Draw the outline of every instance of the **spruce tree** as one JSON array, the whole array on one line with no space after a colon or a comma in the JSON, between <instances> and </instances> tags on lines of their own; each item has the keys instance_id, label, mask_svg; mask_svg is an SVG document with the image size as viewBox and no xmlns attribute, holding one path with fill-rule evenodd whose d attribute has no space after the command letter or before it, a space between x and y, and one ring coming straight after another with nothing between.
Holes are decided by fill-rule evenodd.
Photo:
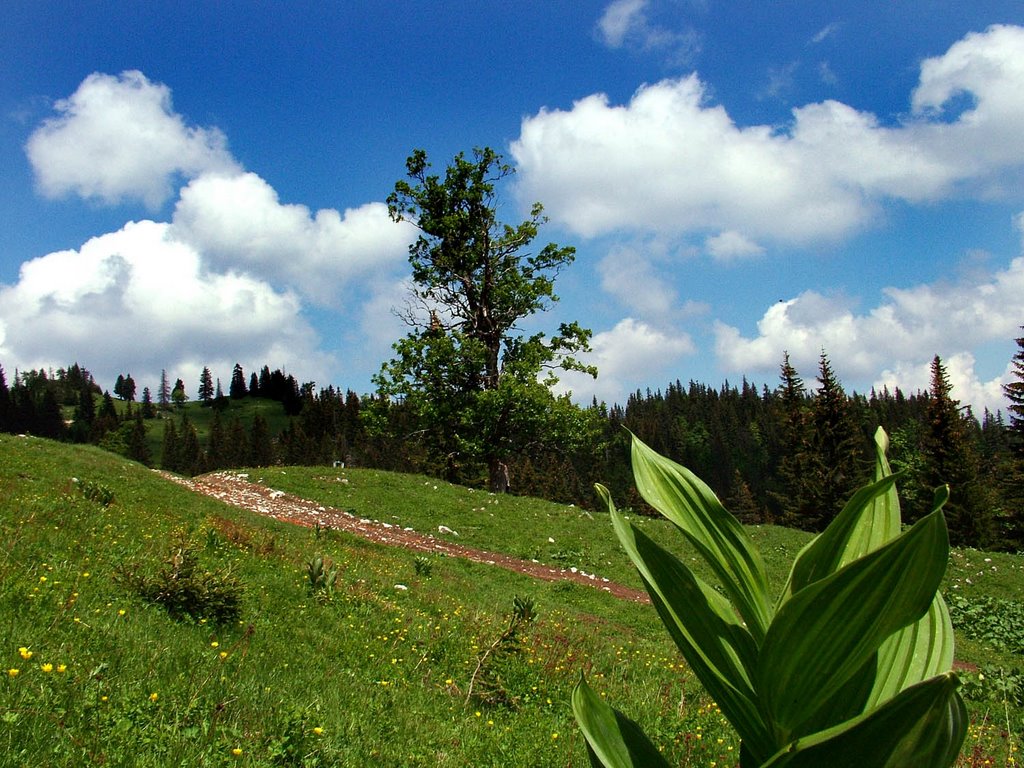
<instances>
[{"instance_id":1,"label":"spruce tree","mask_svg":"<svg viewBox=\"0 0 1024 768\"><path fill-rule=\"evenodd\" d=\"M259 390L259 380L256 372L253 371L249 380L249 397L256 397L261 396Z\"/></svg>"},{"instance_id":2,"label":"spruce tree","mask_svg":"<svg viewBox=\"0 0 1024 768\"><path fill-rule=\"evenodd\" d=\"M179 447L177 429L173 420L169 419L165 419L161 455L161 467L166 470L180 474Z\"/></svg>"},{"instance_id":3,"label":"spruce tree","mask_svg":"<svg viewBox=\"0 0 1024 768\"><path fill-rule=\"evenodd\" d=\"M162 369L157 401L159 406L162 410L166 410L170 408L171 402L171 389L167 375L166 370Z\"/></svg>"},{"instance_id":4,"label":"spruce tree","mask_svg":"<svg viewBox=\"0 0 1024 768\"><path fill-rule=\"evenodd\" d=\"M142 413L140 410L133 422L127 441L127 457L142 464L149 466L151 461L151 456L146 439L146 430Z\"/></svg>"},{"instance_id":5,"label":"spruce tree","mask_svg":"<svg viewBox=\"0 0 1024 768\"><path fill-rule=\"evenodd\" d=\"M257 412L253 420L250 430L249 444L250 450L250 459L253 466L268 466L274 464L274 450L269 431L269 427L262 414Z\"/></svg>"},{"instance_id":6,"label":"spruce tree","mask_svg":"<svg viewBox=\"0 0 1024 768\"><path fill-rule=\"evenodd\" d=\"M0 433L8 432L12 432L11 402L10 391L6 381L2 365L0 365Z\"/></svg>"},{"instance_id":7,"label":"spruce tree","mask_svg":"<svg viewBox=\"0 0 1024 768\"><path fill-rule=\"evenodd\" d=\"M777 391L780 412L779 417L780 443L782 450L777 473L779 489L770 492L769 496L777 506L780 523L790 527L809 528L818 514L815 503L812 479L819 471L812 446L813 429L807 397L803 381L791 363L789 354L785 351L780 373L781 383Z\"/></svg>"},{"instance_id":8,"label":"spruce tree","mask_svg":"<svg viewBox=\"0 0 1024 768\"><path fill-rule=\"evenodd\" d=\"M155 412L149 387L144 387L141 406L141 416L145 419L151 419L155 417Z\"/></svg>"},{"instance_id":9,"label":"spruce tree","mask_svg":"<svg viewBox=\"0 0 1024 768\"><path fill-rule=\"evenodd\" d=\"M958 546L986 547L994 543L994 500L990 491L979 479L979 462L975 448L968 439L967 426L958 401L952 398L952 387L940 357L935 355L931 367L931 389L926 412L927 422L922 445L922 453L925 460L925 479L931 489L946 483L950 489L950 497L944 508L951 543Z\"/></svg>"},{"instance_id":10,"label":"spruce tree","mask_svg":"<svg viewBox=\"0 0 1024 768\"><path fill-rule=\"evenodd\" d=\"M817 513L811 523L811 530L823 530L839 512L857 488L867 480L864 439L859 432L852 416L850 401L837 378L826 353L821 352L819 371L819 386L812 404L813 443L816 469L813 485Z\"/></svg>"},{"instance_id":11,"label":"spruce tree","mask_svg":"<svg viewBox=\"0 0 1024 768\"><path fill-rule=\"evenodd\" d=\"M212 375L209 368L204 366L201 373L198 391L197 393L199 401L205 406L209 406L214 396L214 388Z\"/></svg>"},{"instance_id":12,"label":"spruce tree","mask_svg":"<svg viewBox=\"0 0 1024 768\"><path fill-rule=\"evenodd\" d=\"M236 363L233 370L232 377L229 388L229 396L233 399L240 399L246 397L247 393L246 383L242 366L238 363Z\"/></svg>"},{"instance_id":13,"label":"spruce tree","mask_svg":"<svg viewBox=\"0 0 1024 768\"><path fill-rule=\"evenodd\" d=\"M1007 546L1018 551L1024 548L1024 337L1015 339L1018 349L1012 360L1013 379L1002 388L1009 403L1008 409L1009 417L1009 455L1001 485L1006 506L1005 513L1005 526L1006 530L1002 532Z\"/></svg>"}]
</instances>

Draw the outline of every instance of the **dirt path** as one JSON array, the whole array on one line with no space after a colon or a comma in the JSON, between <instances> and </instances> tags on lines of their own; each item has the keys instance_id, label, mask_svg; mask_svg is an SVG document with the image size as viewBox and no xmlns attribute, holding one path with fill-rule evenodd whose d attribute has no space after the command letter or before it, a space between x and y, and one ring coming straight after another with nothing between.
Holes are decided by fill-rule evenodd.
<instances>
[{"instance_id":1,"label":"dirt path","mask_svg":"<svg viewBox=\"0 0 1024 768\"><path fill-rule=\"evenodd\" d=\"M366 519L249 481L246 475L232 472L217 472L192 478L185 478L167 473L161 473L170 480L229 504L283 521L308 527L321 526L344 531L378 543L428 553L443 554L499 567L548 581L570 581L608 592L619 598L644 603L650 602L646 593L573 568L558 568L497 553L474 549L431 535L373 520Z\"/></svg>"}]
</instances>

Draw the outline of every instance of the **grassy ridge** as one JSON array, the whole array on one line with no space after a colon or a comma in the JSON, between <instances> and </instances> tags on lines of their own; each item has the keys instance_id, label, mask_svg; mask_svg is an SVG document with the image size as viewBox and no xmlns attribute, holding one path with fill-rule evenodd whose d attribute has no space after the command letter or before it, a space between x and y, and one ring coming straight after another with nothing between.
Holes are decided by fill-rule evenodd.
<instances>
[{"instance_id":1,"label":"grassy ridge","mask_svg":"<svg viewBox=\"0 0 1024 768\"><path fill-rule=\"evenodd\" d=\"M619 602L591 588L535 582L501 570L446 557L417 561L415 554L373 545L337 532L315 532L267 520L193 494L140 466L99 450L0 435L0 638L0 765L504 765L559 766L587 764L568 706L569 694L581 671L662 744L674 765L736 765L736 739L685 667L650 608ZM459 543L581 568L626 583L637 583L603 516L528 499L499 498L419 477L367 471L291 467L253 470L250 477L368 517L433 533L442 524L459 532ZM173 620L160 608L142 601L114 577L131 562L153 573L167 560L175 531L184 531L206 569L228 569L246 585L241 621L228 626ZM1021 599L1020 557L955 552L946 591L1009 600ZM514 594L533 598L540 613L513 651L484 666L488 682L505 704L465 699L478 660L506 628ZM1013 706L998 727L975 727L963 765L1009 765L1007 734L1019 733L1020 710ZM807 537L781 528L754 529L776 585ZM1019 657L983 639L958 639L958 657L967 662L1019 666ZM333 599L311 595L305 576L306 563L317 554L331 559L340 573ZM654 537L676 543L664 522L641 522ZM1001 712L991 701L969 703L977 718ZM114 498L108 506L85 487L100 487Z\"/></svg>"}]
</instances>

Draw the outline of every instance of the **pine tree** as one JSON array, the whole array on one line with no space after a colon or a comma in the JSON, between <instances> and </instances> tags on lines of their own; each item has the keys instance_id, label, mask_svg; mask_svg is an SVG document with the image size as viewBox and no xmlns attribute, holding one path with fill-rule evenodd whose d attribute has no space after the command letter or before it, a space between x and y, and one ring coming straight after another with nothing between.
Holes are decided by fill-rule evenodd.
<instances>
[{"instance_id":1,"label":"pine tree","mask_svg":"<svg viewBox=\"0 0 1024 768\"><path fill-rule=\"evenodd\" d=\"M6 381L2 365L0 365L0 433L9 432L13 431L12 426L10 391Z\"/></svg>"},{"instance_id":2,"label":"pine tree","mask_svg":"<svg viewBox=\"0 0 1024 768\"><path fill-rule=\"evenodd\" d=\"M207 470L211 471L231 466L227 462L227 438L219 409L214 411L211 421L206 451L207 461Z\"/></svg>"},{"instance_id":3,"label":"pine tree","mask_svg":"<svg viewBox=\"0 0 1024 768\"><path fill-rule=\"evenodd\" d=\"M254 370L250 376L249 385L249 397L256 397L261 396L259 389L259 380L256 372Z\"/></svg>"},{"instance_id":4,"label":"pine tree","mask_svg":"<svg viewBox=\"0 0 1024 768\"><path fill-rule=\"evenodd\" d=\"M1009 453L1001 485L1006 506L1005 513L1005 530L1002 532L1007 546L1018 551L1024 548L1024 337L1015 339L1018 349L1012 360L1014 379L1002 387L1009 402Z\"/></svg>"},{"instance_id":5,"label":"pine tree","mask_svg":"<svg viewBox=\"0 0 1024 768\"><path fill-rule=\"evenodd\" d=\"M178 378L171 393L171 400L177 408L181 408L188 399L183 381L179 378Z\"/></svg>"},{"instance_id":6,"label":"pine tree","mask_svg":"<svg viewBox=\"0 0 1024 768\"><path fill-rule=\"evenodd\" d=\"M125 378L123 374L119 374L115 382L113 389L113 394L120 399L125 399L124 394Z\"/></svg>"},{"instance_id":7,"label":"pine tree","mask_svg":"<svg viewBox=\"0 0 1024 768\"><path fill-rule=\"evenodd\" d=\"M214 396L214 389L212 375L208 367L204 366L200 378L198 393L198 400L205 406L209 406Z\"/></svg>"},{"instance_id":8,"label":"pine tree","mask_svg":"<svg viewBox=\"0 0 1024 768\"><path fill-rule=\"evenodd\" d=\"M233 399L240 399L246 397L247 393L246 383L242 366L237 362L234 367L232 377L229 388L229 396Z\"/></svg>"},{"instance_id":9,"label":"pine tree","mask_svg":"<svg viewBox=\"0 0 1024 768\"><path fill-rule=\"evenodd\" d=\"M867 465L864 453L864 441L852 417L850 401L834 373L827 355L822 351L819 370L819 386L812 404L813 442L817 471L814 478L816 516L812 523L812 530L823 530L840 511L858 487L865 482Z\"/></svg>"},{"instance_id":10,"label":"pine tree","mask_svg":"<svg viewBox=\"0 0 1024 768\"><path fill-rule=\"evenodd\" d=\"M178 459L181 473L192 476L202 473L205 469L205 457L200 444L196 428L188 418L187 414L183 414L179 430L179 440Z\"/></svg>"},{"instance_id":11,"label":"pine tree","mask_svg":"<svg viewBox=\"0 0 1024 768\"><path fill-rule=\"evenodd\" d=\"M162 369L157 401L159 406L162 410L169 410L171 402L171 391L167 375L166 370Z\"/></svg>"},{"instance_id":12,"label":"pine tree","mask_svg":"<svg viewBox=\"0 0 1024 768\"><path fill-rule=\"evenodd\" d=\"M785 351L780 373L781 383L777 391L780 411L779 420L780 443L782 451L777 473L780 489L769 493L770 497L778 507L780 522L785 526L808 528L818 516L811 479L819 472L812 445L813 428L804 383L791 363L789 354Z\"/></svg>"},{"instance_id":13,"label":"pine tree","mask_svg":"<svg viewBox=\"0 0 1024 768\"><path fill-rule=\"evenodd\" d=\"M137 386L135 381L130 373L125 378L122 391L123 393L123 398L130 403L134 401L136 396Z\"/></svg>"},{"instance_id":14,"label":"pine tree","mask_svg":"<svg viewBox=\"0 0 1024 768\"><path fill-rule=\"evenodd\" d=\"M179 446L177 431L174 421L170 419L165 419L164 430L162 445L161 467L166 470L173 472L180 473Z\"/></svg>"},{"instance_id":15,"label":"pine tree","mask_svg":"<svg viewBox=\"0 0 1024 768\"><path fill-rule=\"evenodd\" d=\"M925 481L933 488L946 483L950 489L950 497L944 508L951 543L957 546L970 546L983 548L994 543L994 500L990 491L979 479L979 463L976 452L967 435L967 427L958 402L951 397L952 387L940 357L936 355L932 361L930 397L927 408L927 423L922 444L922 453L925 460Z\"/></svg>"},{"instance_id":16,"label":"pine tree","mask_svg":"<svg viewBox=\"0 0 1024 768\"><path fill-rule=\"evenodd\" d=\"M148 466L151 461L151 456L146 439L146 429L141 410L133 421L132 427L127 440L127 457L133 460Z\"/></svg>"},{"instance_id":17,"label":"pine tree","mask_svg":"<svg viewBox=\"0 0 1024 768\"><path fill-rule=\"evenodd\" d=\"M253 466L268 466L274 464L274 450L269 431L268 425L262 414L257 412L253 420L250 430L249 444L250 448L250 458Z\"/></svg>"},{"instance_id":18,"label":"pine tree","mask_svg":"<svg viewBox=\"0 0 1024 768\"><path fill-rule=\"evenodd\" d=\"M153 405L151 393L149 387L144 387L141 408L141 416L145 419L151 419L155 417L155 410Z\"/></svg>"}]
</instances>

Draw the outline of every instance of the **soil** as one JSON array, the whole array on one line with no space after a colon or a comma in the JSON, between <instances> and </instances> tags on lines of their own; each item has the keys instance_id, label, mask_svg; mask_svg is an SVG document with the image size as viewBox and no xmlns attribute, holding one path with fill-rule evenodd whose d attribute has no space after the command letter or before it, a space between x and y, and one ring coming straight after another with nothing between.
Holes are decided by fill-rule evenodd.
<instances>
[{"instance_id":1,"label":"soil","mask_svg":"<svg viewBox=\"0 0 1024 768\"><path fill-rule=\"evenodd\" d=\"M167 478L191 489L235 506L282 521L307 527L319 526L347 532L377 543L427 553L442 554L498 567L547 581L568 581L602 590L619 598L641 603L650 603L646 593L573 568L560 568L533 561L514 558L504 554L475 549L432 535L364 518L249 481L246 475L233 472L216 472L188 479L164 472Z\"/></svg>"}]
</instances>

